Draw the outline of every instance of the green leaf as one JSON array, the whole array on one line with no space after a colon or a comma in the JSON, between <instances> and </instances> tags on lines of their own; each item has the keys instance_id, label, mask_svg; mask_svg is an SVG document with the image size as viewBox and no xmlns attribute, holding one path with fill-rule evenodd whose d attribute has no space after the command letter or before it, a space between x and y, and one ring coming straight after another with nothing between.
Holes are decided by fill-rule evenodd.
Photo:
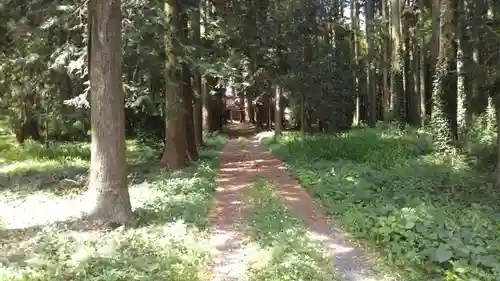
<instances>
[{"instance_id":1,"label":"green leaf","mask_svg":"<svg viewBox=\"0 0 500 281\"><path fill-rule=\"evenodd\" d=\"M479 258L479 262L485 266L488 267L493 268L497 266L498 264L497 260L496 260L495 256L491 255L486 255L484 256L480 256Z\"/></svg>"},{"instance_id":2,"label":"green leaf","mask_svg":"<svg viewBox=\"0 0 500 281\"><path fill-rule=\"evenodd\" d=\"M458 256L463 257L465 258L469 256L470 252L470 250L468 248L464 247L460 248L455 249L455 252Z\"/></svg>"},{"instance_id":3,"label":"green leaf","mask_svg":"<svg viewBox=\"0 0 500 281\"><path fill-rule=\"evenodd\" d=\"M427 227L421 223L418 223L416 226L416 231L420 233L425 233L427 231Z\"/></svg>"},{"instance_id":4,"label":"green leaf","mask_svg":"<svg viewBox=\"0 0 500 281\"><path fill-rule=\"evenodd\" d=\"M442 245L438 247L435 253L436 262L437 261L441 263L448 261L453 255L453 253Z\"/></svg>"},{"instance_id":5,"label":"green leaf","mask_svg":"<svg viewBox=\"0 0 500 281\"><path fill-rule=\"evenodd\" d=\"M438 232L438 234L441 239L445 239L449 237L450 237L451 233L451 232L445 229L440 229Z\"/></svg>"},{"instance_id":6,"label":"green leaf","mask_svg":"<svg viewBox=\"0 0 500 281\"><path fill-rule=\"evenodd\" d=\"M392 232L392 229L391 228L387 226L382 226L384 227L380 227L378 230L379 233L385 235L383 234L388 234Z\"/></svg>"},{"instance_id":7,"label":"green leaf","mask_svg":"<svg viewBox=\"0 0 500 281\"><path fill-rule=\"evenodd\" d=\"M415 223L410 221L408 221L407 223L406 221L405 228L406 229L412 229L415 225Z\"/></svg>"}]
</instances>

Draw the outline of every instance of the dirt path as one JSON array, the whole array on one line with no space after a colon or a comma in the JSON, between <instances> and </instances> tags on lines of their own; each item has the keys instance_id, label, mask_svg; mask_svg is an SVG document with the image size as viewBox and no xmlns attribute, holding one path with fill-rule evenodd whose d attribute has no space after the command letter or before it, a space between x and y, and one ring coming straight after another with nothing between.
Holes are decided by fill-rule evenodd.
<instances>
[{"instance_id":1,"label":"dirt path","mask_svg":"<svg viewBox=\"0 0 500 281\"><path fill-rule=\"evenodd\" d=\"M339 230L335 229L312 199L300 185L286 170L283 162L270 155L259 143L254 136L246 142L246 152L242 148L234 134L228 142L221 155L220 173L217 181L216 206L212 222L212 244L216 250L214 258L215 262L213 269L214 276L213 281L240 280L245 280L246 263L249 257L242 240L242 226L245 208L244 202L245 192L255 181L257 176L277 185L277 191L292 213L303 221L308 229L308 233L311 239L322 243L331 256L338 276L344 281L375 281L374 274L361 259L361 251L351 246L346 242L344 234ZM234 125L232 130L245 129L243 125Z\"/></svg>"},{"instance_id":2,"label":"dirt path","mask_svg":"<svg viewBox=\"0 0 500 281\"><path fill-rule=\"evenodd\" d=\"M244 244L243 237L244 204L245 192L253 183L258 172L256 168L250 153L244 153L238 141L237 137L242 136L252 136L252 129L241 125L236 124L231 127L228 133L230 138L221 153L219 173L217 180L217 186L215 198L215 210L211 218L212 228L211 246L214 250L213 254L214 258L213 273L212 281L245 280L247 263L250 257L249 256L248 250Z\"/></svg>"}]
</instances>

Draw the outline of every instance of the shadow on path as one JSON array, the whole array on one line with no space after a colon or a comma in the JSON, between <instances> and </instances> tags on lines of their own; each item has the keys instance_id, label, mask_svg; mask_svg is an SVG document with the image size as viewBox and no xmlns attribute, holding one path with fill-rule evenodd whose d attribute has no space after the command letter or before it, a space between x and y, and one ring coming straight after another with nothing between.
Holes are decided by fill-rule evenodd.
<instances>
[{"instance_id":1,"label":"shadow on path","mask_svg":"<svg viewBox=\"0 0 500 281\"><path fill-rule=\"evenodd\" d=\"M240 137L249 138L253 137L257 132L258 134L258 129L255 125L248 123L229 123L223 128L222 133L226 134L229 138L230 139L236 139Z\"/></svg>"},{"instance_id":2,"label":"shadow on path","mask_svg":"<svg viewBox=\"0 0 500 281\"><path fill-rule=\"evenodd\" d=\"M213 281L240 280L247 280L246 269L249 256L242 242L243 233L242 227L245 208L244 200L247 192L257 178L262 178L274 184L277 192L293 214L303 221L308 230L310 239L322 243L334 262L334 270L341 279L347 281L376 281L375 273L363 260L361 250L347 243L345 233L335 228L322 211L313 201L311 197L287 171L283 162L270 155L259 143L258 139L254 137L255 129L247 124L232 124L226 129L230 139L222 152L220 169L217 181L216 200L216 207L211 220L212 226L212 245L215 249L213 271ZM238 143L237 137L248 136L252 138L244 143Z\"/></svg>"}]
</instances>

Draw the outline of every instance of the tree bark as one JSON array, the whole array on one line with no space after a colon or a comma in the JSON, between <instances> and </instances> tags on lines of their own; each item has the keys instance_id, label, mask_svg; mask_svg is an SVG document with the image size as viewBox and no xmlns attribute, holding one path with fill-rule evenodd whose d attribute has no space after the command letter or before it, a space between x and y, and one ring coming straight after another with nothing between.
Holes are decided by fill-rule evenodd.
<instances>
[{"instance_id":1,"label":"tree bark","mask_svg":"<svg viewBox=\"0 0 500 281\"><path fill-rule=\"evenodd\" d=\"M198 161L198 153L196 141L194 121L193 91L191 83L191 74L187 64L183 63L182 69L183 83L182 87L184 102L183 100L186 122L185 120L187 152L188 160L194 161Z\"/></svg>"},{"instance_id":2,"label":"tree bark","mask_svg":"<svg viewBox=\"0 0 500 281\"><path fill-rule=\"evenodd\" d=\"M434 139L440 150L447 150L453 146L454 142L457 138L456 106L457 96L457 79L456 66L457 48L456 37L457 17L456 13L457 5L456 0L441 0L440 31L440 40L438 61L436 67L435 83L433 94L433 108L431 118Z\"/></svg>"},{"instance_id":3,"label":"tree bark","mask_svg":"<svg viewBox=\"0 0 500 281\"><path fill-rule=\"evenodd\" d=\"M358 63L359 65L358 56L359 51L358 34L358 22L359 24L357 1L355 0L351 0L351 22L353 33L353 48L354 52L353 63L355 67L356 74L353 80L353 84L355 93L355 109L353 121L353 125L359 125L361 116L360 115L361 108L360 99L360 94L361 90L358 76Z\"/></svg>"},{"instance_id":4,"label":"tree bark","mask_svg":"<svg viewBox=\"0 0 500 281\"><path fill-rule=\"evenodd\" d=\"M88 196L92 204L88 213L88 219L121 224L130 222L133 218L128 189L125 144L125 138L124 93L122 85L121 50L121 11L120 0L108 1L91 0L88 7L91 30L90 80L91 92L91 163Z\"/></svg>"},{"instance_id":5,"label":"tree bark","mask_svg":"<svg viewBox=\"0 0 500 281\"><path fill-rule=\"evenodd\" d=\"M247 121L253 124L255 124L255 113L253 103L253 94L252 90L248 89L247 89L245 94L246 102L246 115L248 119Z\"/></svg>"},{"instance_id":6,"label":"tree bark","mask_svg":"<svg viewBox=\"0 0 500 281\"><path fill-rule=\"evenodd\" d=\"M406 107L405 105L406 99L403 87L402 59L401 24L401 0L391 0L391 34L393 43L392 54L392 65L391 69L392 71L391 76L392 90L391 97L393 106L393 115L400 125L403 125L406 120Z\"/></svg>"},{"instance_id":7,"label":"tree bark","mask_svg":"<svg viewBox=\"0 0 500 281\"><path fill-rule=\"evenodd\" d=\"M374 15L373 6L373 2L370 0L366 0L366 14L367 52L367 94L368 100L367 113L368 125L375 128L377 120L377 95L375 81L374 53L373 38L374 32L373 21Z\"/></svg>"},{"instance_id":8,"label":"tree bark","mask_svg":"<svg viewBox=\"0 0 500 281\"><path fill-rule=\"evenodd\" d=\"M246 113L245 97L245 93L246 92L242 91L238 93L240 104L240 110L239 119L241 123L245 122L247 120Z\"/></svg>"},{"instance_id":9,"label":"tree bark","mask_svg":"<svg viewBox=\"0 0 500 281\"><path fill-rule=\"evenodd\" d=\"M411 106L412 115L415 116L411 119L413 120L412 126L418 127L422 124L421 117L421 90L420 86L421 86L419 79L420 79L419 49L418 42L417 28L415 25L413 29L413 34L411 42L412 52L412 56L411 61L412 69L413 78L412 76L413 90L413 103Z\"/></svg>"},{"instance_id":10,"label":"tree bark","mask_svg":"<svg viewBox=\"0 0 500 281\"><path fill-rule=\"evenodd\" d=\"M282 135L282 124L281 115L282 117L281 110L282 112L281 107L282 91L281 87L277 84L275 86L275 111L274 115L275 119L274 124L275 122L274 133L274 137L276 138Z\"/></svg>"},{"instance_id":11,"label":"tree bark","mask_svg":"<svg viewBox=\"0 0 500 281\"><path fill-rule=\"evenodd\" d=\"M193 90L191 82L192 75L187 62L182 62L182 86L184 110L185 122L186 141L187 147L187 154L188 160L193 161L198 161L198 154L195 134L194 119L194 99ZM181 15L182 27L181 33L183 34L181 39L186 46L188 43L188 21L187 12L188 11L184 10Z\"/></svg>"},{"instance_id":12,"label":"tree bark","mask_svg":"<svg viewBox=\"0 0 500 281\"><path fill-rule=\"evenodd\" d=\"M301 93L300 96L300 131L302 136L305 136L306 132L306 120L305 116L306 112L305 103L305 93Z\"/></svg>"},{"instance_id":13,"label":"tree bark","mask_svg":"<svg viewBox=\"0 0 500 281\"><path fill-rule=\"evenodd\" d=\"M419 39L419 68L420 90L420 114L421 126L425 125L427 117L426 106L426 89L428 88L426 84L427 79L426 78L426 72L427 62L425 45L425 41L424 24L425 24L424 11L425 9L424 0L419 0L420 11L419 16L419 25L418 29Z\"/></svg>"},{"instance_id":14,"label":"tree bark","mask_svg":"<svg viewBox=\"0 0 500 281\"><path fill-rule=\"evenodd\" d=\"M495 185L498 189L500 186L500 137L496 138L497 152L497 164L495 176ZM500 104L496 101L496 124L497 124L496 128L496 132L498 136L500 136Z\"/></svg>"},{"instance_id":15,"label":"tree bark","mask_svg":"<svg viewBox=\"0 0 500 281\"><path fill-rule=\"evenodd\" d=\"M413 46L413 40L415 37L412 31L414 26L413 23L413 14L409 9L405 8L403 14L403 26L402 30L403 40L404 76L404 82L406 97L406 109L407 123L416 126L420 126L419 109L420 105L418 101L419 100L418 91L416 91L416 83L418 83L418 79L414 79L414 74L418 72L418 64L415 64L416 61Z\"/></svg>"},{"instance_id":16,"label":"tree bark","mask_svg":"<svg viewBox=\"0 0 500 281\"><path fill-rule=\"evenodd\" d=\"M203 90L202 88L203 98L203 106L202 110L203 114L203 128L206 133L210 133L216 130L217 117L214 113L214 108L216 108L217 97L218 93L215 93L215 88L217 84L217 78L208 75L204 77Z\"/></svg>"},{"instance_id":17,"label":"tree bark","mask_svg":"<svg viewBox=\"0 0 500 281\"><path fill-rule=\"evenodd\" d=\"M184 107L182 87L181 63L178 56L181 54L181 47L177 39L182 37L182 29L181 8L177 0L167 0L165 4L165 16L166 26L168 30L165 35L165 50L166 60L165 64L166 96L165 108L166 116L166 147L161 162L166 165L172 170L178 170L186 167L187 149L186 131L184 113Z\"/></svg>"},{"instance_id":18,"label":"tree bark","mask_svg":"<svg viewBox=\"0 0 500 281\"><path fill-rule=\"evenodd\" d=\"M383 36L382 46L383 59L381 64L382 66L382 74L383 100L382 104L383 112L383 119L386 123L390 121L391 103L390 95L390 91L388 83L389 73L389 46L387 38ZM382 19L386 20L387 16L387 5L386 0L382 0L381 3ZM384 29L388 31L388 25L384 23ZM355 0L350 0L353 1Z\"/></svg>"},{"instance_id":19,"label":"tree bark","mask_svg":"<svg viewBox=\"0 0 500 281\"><path fill-rule=\"evenodd\" d=\"M199 147L203 146L203 109L202 86L202 81L200 73L197 68L193 73L193 92L195 101L194 102L194 108L193 113L195 143ZM192 16L193 42L196 46L200 45L201 38L200 21L201 20L200 13L201 8L199 4L193 11Z\"/></svg>"},{"instance_id":20,"label":"tree bark","mask_svg":"<svg viewBox=\"0 0 500 281\"><path fill-rule=\"evenodd\" d=\"M458 7L458 46L457 69L459 76L458 76L457 121L460 131L461 129L460 135L466 137L472 122L472 116L470 108L470 104L472 93L471 80L471 76L470 74L473 69L471 61L472 59L472 48L469 37L467 34L467 13L465 11L465 0L459 0Z\"/></svg>"}]
</instances>

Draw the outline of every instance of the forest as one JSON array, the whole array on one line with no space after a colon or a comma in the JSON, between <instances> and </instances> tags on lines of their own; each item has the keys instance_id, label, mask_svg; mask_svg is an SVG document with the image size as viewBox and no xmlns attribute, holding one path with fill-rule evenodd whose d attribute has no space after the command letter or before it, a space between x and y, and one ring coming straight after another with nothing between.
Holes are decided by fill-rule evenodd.
<instances>
[{"instance_id":1,"label":"forest","mask_svg":"<svg viewBox=\"0 0 500 281\"><path fill-rule=\"evenodd\" d=\"M275 281L284 280L338 281L393 280L500 281L500 73L500 0L124 0L0 0L0 281L97 280L167 280L178 281L227 280ZM280 161L333 224L363 253L363 258L376 279L346 278L326 249L309 238L310 225L298 218L279 191L278 183L260 179L278 171L257 158L266 153ZM216 212L224 181L245 186L243 202L242 232L249 258L245 278L229 279L214 278L213 229L218 227L210 213ZM255 161L229 180L230 164ZM239 220L235 211L231 225ZM248 132L232 131L243 126Z\"/></svg>"}]
</instances>

